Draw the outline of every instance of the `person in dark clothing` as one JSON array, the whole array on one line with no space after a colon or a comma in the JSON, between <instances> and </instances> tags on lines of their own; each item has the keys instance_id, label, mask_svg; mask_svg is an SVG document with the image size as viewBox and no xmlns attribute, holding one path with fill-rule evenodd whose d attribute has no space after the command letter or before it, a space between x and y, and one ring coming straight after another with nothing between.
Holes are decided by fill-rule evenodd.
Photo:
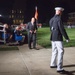
<instances>
[{"instance_id":1,"label":"person in dark clothing","mask_svg":"<svg viewBox=\"0 0 75 75\"><path fill-rule=\"evenodd\" d=\"M56 7L55 9L55 13L54 17L51 18L49 22L51 33L51 38L50 38L52 45L52 55L51 60L50 67L53 68L57 67L57 72L63 72L64 71L63 66L63 56L64 52L63 43L63 35L65 38L67 43L68 41L69 43L69 38L63 25L61 18L62 11L65 9L61 7ZM56 58L57 58L57 62L56 63ZM58 59L57 57L58 56Z\"/></svg>"},{"instance_id":2,"label":"person in dark clothing","mask_svg":"<svg viewBox=\"0 0 75 75\"><path fill-rule=\"evenodd\" d=\"M29 23L27 24L26 29L28 33L28 45L29 49L32 49L31 44L33 40L33 48L36 49L36 36L37 26L35 22L35 18L33 16L31 19L31 22L27 22Z\"/></svg>"}]
</instances>

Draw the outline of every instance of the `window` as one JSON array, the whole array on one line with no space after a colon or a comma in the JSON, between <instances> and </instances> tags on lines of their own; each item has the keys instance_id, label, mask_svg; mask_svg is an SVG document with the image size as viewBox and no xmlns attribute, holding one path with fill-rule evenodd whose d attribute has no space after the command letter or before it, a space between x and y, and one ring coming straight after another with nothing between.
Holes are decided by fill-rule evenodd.
<instances>
[{"instance_id":1,"label":"window","mask_svg":"<svg viewBox=\"0 0 75 75\"><path fill-rule=\"evenodd\" d=\"M23 20L19 20L20 24L22 21Z\"/></svg>"},{"instance_id":2,"label":"window","mask_svg":"<svg viewBox=\"0 0 75 75\"><path fill-rule=\"evenodd\" d=\"M24 18L24 16L21 17Z\"/></svg>"},{"instance_id":3,"label":"window","mask_svg":"<svg viewBox=\"0 0 75 75\"><path fill-rule=\"evenodd\" d=\"M9 15L9 18L11 18L11 15Z\"/></svg>"},{"instance_id":4,"label":"window","mask_svg":"<svg viewBox=\"0 0 75 75\"><path fill-rule=\"evenodd\" d=\"M12 10L12 13L14 13L14 10Z\"/></svg>"},{"instance_id":5,"label":"window","mask_svg":"<svg viewBox=\"0 0 75 75\"><path fill-rule=\"evenodd\" d=\"M17 21L16 19L16 23L19 23L18 19Z\"/></svg>"},{"instance_id":6,"label":"window","mask_svg":"<svg viewBox=\"0 0 75 75\"><path fill-rule=\"evenodd\" d=\"M20 12L21 13L22 13L21 9Z\"/></svg>"},{"instance_id":7,"label":"window","mask_svg":"<svg viewBox=\"0 0 75 75\"><path fill-rule=\"evenodd\" d=\"M15 24L15 20L13 20L14 25Z\"/></svg>"},{"instance_id":8,"label":"window","mask_svg":"<svg viewBox=\"0 0 75 75\"><path fill-rule=\"evenodd\" d=\"M14 18L14 15L12 15L12 18Z\"/></svg>"}]
</instances>

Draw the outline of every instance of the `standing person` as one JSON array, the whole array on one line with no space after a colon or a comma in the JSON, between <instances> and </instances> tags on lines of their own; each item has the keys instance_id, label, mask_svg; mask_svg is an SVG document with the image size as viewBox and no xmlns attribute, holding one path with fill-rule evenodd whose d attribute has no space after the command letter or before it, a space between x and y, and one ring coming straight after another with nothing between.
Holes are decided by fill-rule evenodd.
<instances>
[{"instance_id":1,"label":"standing person","mask_svg":"<svg viewBox=\"0 0 75 75\"><path fill-rule=\"evenodd\" d=\"M62 23L61 18L62 11L64 11L64 8L60 7L56 7L55 9L55 13L54 17L50 19L49 23L51 32L51 38L50 38L52 45L52 54L50 67L53 68L57 67L57 72L59 72L59 73L64 71L63 66L63 56L64 52L63 43L63 35L68 43L69 39L69 38L66 32ZM57 57L57 61L56 63L56 59Z\"/></svg>"},{"instance_id":2,"label":"standing person","mask_svg":"<svg viewBox=\"0 0 75 75\"><path fill-rule=\"evenodd\" d=\"M26 29L28 33L28 45L29 49L32 49L31 44L33 40L33 48L36 49L36 34L37 26L35 22L35 18L33 16L31 19L31 22L28 23Z\"/></svg>"}]
</instances>

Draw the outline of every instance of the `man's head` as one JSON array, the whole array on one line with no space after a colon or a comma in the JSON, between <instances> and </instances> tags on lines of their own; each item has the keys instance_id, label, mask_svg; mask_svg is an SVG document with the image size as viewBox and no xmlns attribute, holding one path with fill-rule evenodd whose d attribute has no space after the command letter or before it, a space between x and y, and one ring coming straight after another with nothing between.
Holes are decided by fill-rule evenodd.
<instances>
[{"instance_id":1,"label":"man's head","mask_svg":"<svg viewBox=\"0 0 75 75\"><path fill-rule=\"evenodd\" d=\"M35 18L33 16L31 19L32 24L33 23L35 22Z\"/></svg>"},{"instance_id":2,"label":"man's head","mask_svg":"<svg viewBox=\"0 0 75 75\"><path fill-rule=\"evenodd\" d=\"M14 29L19 30L19 26L18 26Z\"/></svg>"},{"instance_id":3,"label":"man's head","mask_svg":"<svg viewBox=\"0 0 75 75\"><path fill-rule=\"evenodd\" d=\"M61 15L64 10L64 8L60 7L55 7L55 14L57 15Z\"/></svg>"},{"instance_id":4,"label":"man's head","mask_svg":"<svg viewBox=\"0 0 75 75\"><path fill-rule=\"evenodd\" d=\"M8 28L8 24L4 24L4 27L7 28Z\"/></svg>"}]
</instances>

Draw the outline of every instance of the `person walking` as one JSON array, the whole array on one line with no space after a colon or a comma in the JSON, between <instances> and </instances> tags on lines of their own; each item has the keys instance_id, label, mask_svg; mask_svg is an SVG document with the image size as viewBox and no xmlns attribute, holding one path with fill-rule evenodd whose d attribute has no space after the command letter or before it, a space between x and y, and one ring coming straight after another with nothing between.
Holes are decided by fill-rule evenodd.
<instances>
[{"instance_id":1,"label":"person walking","mask_svg":"<svg viewBox=\"0 0 75 75\"><path fill-rule=\"evenodd\" d=\"M68 41L69 43L69 38L63 25L61 18L62 13L64 10L64 8L60 7L56 7L55 10L55 15L51 18L49 22L51 33L51 37L50 38L52 45L52 54L50 66L52 68L57 68L57 72L59 72L59 73L64 71L63 66L63 56L64 52L63 41L63 35L65 38L67 43ZM56 62L56 60L57 60L57 61Z\"/></svg>"},{"instance_id":2,"label":"person walking","mask_svg":"<svg viewBox=\"0 0 75 75\"><path fill-rule=\"evenodd\" d=\"M33 40L33 48L36 49L36 36L37 26L35 22L36 22L35 18L33 17L32 16L30 23L29 21L26 27L26 29L28 33L28 45L29 49L32 49L31 44Z\"/></svg>"}]
</instances>

